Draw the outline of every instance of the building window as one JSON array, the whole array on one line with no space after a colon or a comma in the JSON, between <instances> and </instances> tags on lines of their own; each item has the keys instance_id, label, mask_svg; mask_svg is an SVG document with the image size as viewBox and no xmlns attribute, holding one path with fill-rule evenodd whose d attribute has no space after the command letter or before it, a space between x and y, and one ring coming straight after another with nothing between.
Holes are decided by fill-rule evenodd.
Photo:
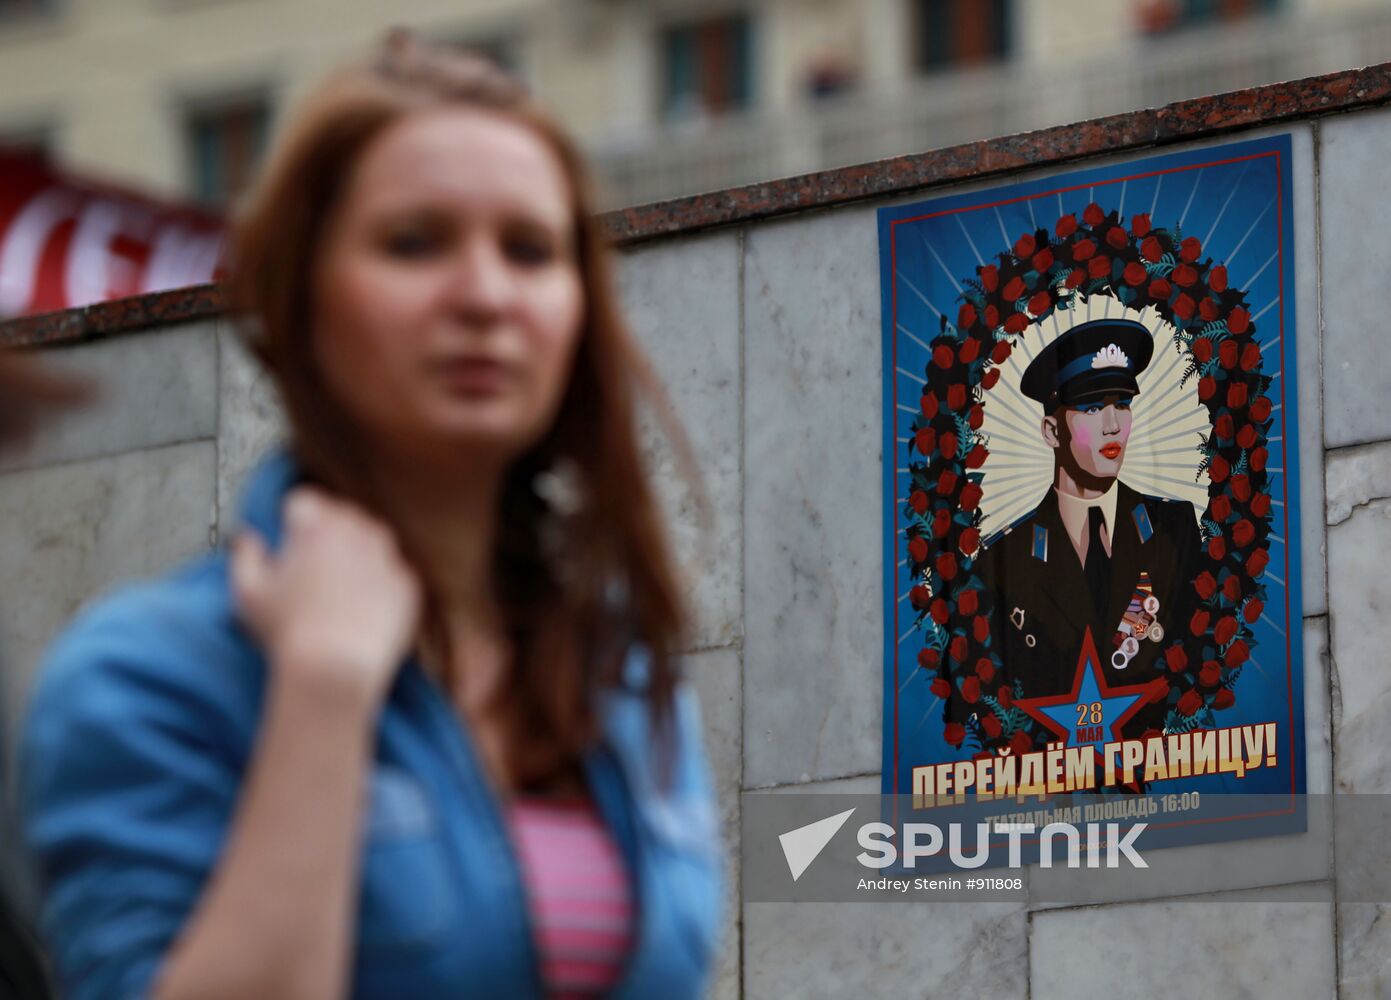
<instances>
[{"instance_id":1,"label":"building window","mask_svg":"<svg viewBox=\"0 0 1391 1000\"><path fill-rule=\"evenodd\" d=\"M1143 0L1138 9L1141 30L1151 35L1215 22L1240 20L1244 18L1274 11L1280 6L1279 0Z\"/></svg>"},{"instance_id":2,"label":"building window","mask_svg":"<svg viewBox=\"0 0 1391 1000\"><path fill-rule=\"evenodd\" d=\"M665 30L663 38L664 77L664 115L669 118L686 118L747 108L752 102L752 29L748 15L734 15L672 26Z\"/></svg>"},{"instance_id":3,"label":"building window","mask_svg":"<svg viewBox=\"0 0 1391 1000\"><path fill-rule=\"evenodd\" d=\"M1009 0L915 0L915 20L916 64L921 71L933 71L996 61L1005 57L1009 50Z\"/></svg>"},{"instance_id":4,"label":"building window","mask_svg":"<svg viewBox=\"0 0 1391 1000\"><path fill-rule=\"evenodd\" d=\"M268 102L258 98L201 107L190 111L185 122L190 165L190 189L194 198L211 206L223 206L231 202L246 189L259 165L266 146L269 121Z\"/></svg>"}]
</instances>

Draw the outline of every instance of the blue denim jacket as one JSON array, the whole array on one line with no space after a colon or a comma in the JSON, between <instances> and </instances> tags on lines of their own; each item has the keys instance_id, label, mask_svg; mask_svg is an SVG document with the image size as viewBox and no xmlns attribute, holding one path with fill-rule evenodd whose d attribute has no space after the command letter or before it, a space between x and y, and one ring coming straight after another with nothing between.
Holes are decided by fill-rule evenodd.
<instances>
[{"instance_id":1,"label":"blue denim jacket","mask_svg":"<svg viewBox=\"0 0 1391 1000\"><path fill-rule=\"evenodd\" d=\"M257 732L266 672L263 655L234 622L225 553L218 551L157 582L127 588L87 609L56 642L43 666L21 743L21 775L25 830L43 885L43 926L64 995L79 1000L143 997L217 863ZM366 811L352 996L361 998L526 997L540 995L539 963L516 855L466 729L439 688L413 660L405 662L382 708ZM625 664L625 684L600 696L603 738L582 763L599 809L636 877L636 941L615 997L693 997L702 994L720 937L722 854L697 702L688 684L679 686L674 733L674 781L662 785L654 768L644 688L647 660L635 649ZM245 520L273 544L278 540L281 501L298 474L291 460L279 453L261 465L246 494Z\"/></svg>"}]
</instances>

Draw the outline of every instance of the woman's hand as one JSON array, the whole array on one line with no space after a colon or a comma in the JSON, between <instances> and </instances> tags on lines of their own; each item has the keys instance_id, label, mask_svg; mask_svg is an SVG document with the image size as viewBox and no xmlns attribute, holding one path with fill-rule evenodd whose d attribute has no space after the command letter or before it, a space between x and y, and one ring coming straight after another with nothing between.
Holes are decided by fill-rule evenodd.
<instances>
[{"instance_id":1,"label":"woman's hand","mask_svg":"<svg viewBox=\"0 0 1391 1000\"><path fill-rule=\"evenodd\" d=\"M289 493L284 509L284 542L279 552L272 554L255 533L242 533L232 542L231 581L239 616L267 650L278 680L306 680L316 688L325 687L363 697L372 708L381 701L416 632L422 600L420 583L399 551L392 530L358 506L304 486Z\"/></svg>"}]
</instances>

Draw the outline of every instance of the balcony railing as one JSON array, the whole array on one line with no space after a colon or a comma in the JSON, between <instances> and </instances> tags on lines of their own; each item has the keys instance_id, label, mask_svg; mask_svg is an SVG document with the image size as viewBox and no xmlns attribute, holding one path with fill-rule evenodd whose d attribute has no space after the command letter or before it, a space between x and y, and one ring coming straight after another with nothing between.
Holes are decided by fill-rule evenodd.
<instances>
[{"instance_id":1,"label":"balcony railing","mask_svg":"<svg viewBox=\"0 0 1391 1000\"><path fill-rule=\"evenodd\" d=\"M1155 38L1138 35L1123 49L1099 57L1093 52L1060 55L1049 62L1008 64L905 81L893 92L856 92L812 102L779 114L751 112L656 129L593 149L610 205L631 205L1089 119L1179 100L1391 61L1391 12L1391 8L1341 16L1277 15L1234 24L1213 25Z\"/></svg>"}]
</instances>

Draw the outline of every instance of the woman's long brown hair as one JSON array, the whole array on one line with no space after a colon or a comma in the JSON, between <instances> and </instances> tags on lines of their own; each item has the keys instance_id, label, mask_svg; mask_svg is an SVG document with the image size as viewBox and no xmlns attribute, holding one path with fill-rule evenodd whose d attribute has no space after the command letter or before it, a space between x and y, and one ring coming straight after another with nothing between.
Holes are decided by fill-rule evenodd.
<instances>
[{"instance_id":1,"label":"woman's long brown hair","mask_svg":"<svg viewBox=\"0 0 1391 1000\"><path fill-rule=\"evenodd\" d=\"M227 289L231 308L242 317L250 345L277 383L289 420L293 451L310 478L386 517L362 454L362 435L327 389L312 353L312 267L352 168L375 137L407 114L436 106L469 105L505 115L533 130L555 154L569 180L585 309L574 368L555 424L535 448L515 461L504 480L493 563L493 590L504 614L513 653L509 677L491 708L504 725L509 776L519 787L541 786L575 761L597 733L596 689L618 681L625 654L635 641L650 653L648 696L659 720L669 716L684 615L678 584L640 453L636 418L639 402L650 401L680 455L686 450L653 376L624 325L612 287L610 249L593 212L588 174L576 146L517 82L481 58L423 43L395 30L373 60L341 69L308 98L284 131L257 186L236 216L230 243ZM585 499L579 511L563 520L533 489L534 476L561 459L577 469ZM432 585L428 562L406 548L427 589L424 644L445 666L447 687L458 667L449 660L449 636L437 587ZM563 552L544 539L563 522Z\"/></svg>"}]
</instances>

